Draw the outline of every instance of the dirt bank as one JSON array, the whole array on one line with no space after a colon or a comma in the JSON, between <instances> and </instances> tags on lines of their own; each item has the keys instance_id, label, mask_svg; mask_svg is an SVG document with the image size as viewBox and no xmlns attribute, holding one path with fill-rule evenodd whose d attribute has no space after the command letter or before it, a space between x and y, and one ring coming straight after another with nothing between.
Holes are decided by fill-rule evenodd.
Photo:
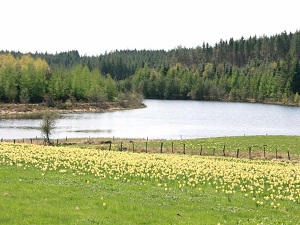
<instances>
[{"instance_id":1,"label":"dirt bank","mask_svg":"<svg viewBox=\"0 0 300 225\"><path fill-rule=\"evenodd\" d=\"M0 118L5 118L26 117L37 116L42 115L44 111L52 111L56 112L60 114L67 113L90 112L100 112L120 110L139 108L145 107L145 104L127 104L115 102L105 102L101 103L75 103L71 105L61 105L54 107L48 107L44 104L8 104L0 103Z\"/></svg>"}]
</instances>

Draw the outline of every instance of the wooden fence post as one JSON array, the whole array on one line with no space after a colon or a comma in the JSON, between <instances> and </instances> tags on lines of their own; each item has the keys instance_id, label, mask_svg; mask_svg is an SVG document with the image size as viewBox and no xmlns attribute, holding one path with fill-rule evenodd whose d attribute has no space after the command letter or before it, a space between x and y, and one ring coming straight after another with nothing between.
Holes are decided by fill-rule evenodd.
<instances>
[{"instance_id":1,"label":"wooden fence post","mask_svg":"<svg viewBox=\"0 0 300 225\"><path fill-rule=\"evenodd\" d=\"M163 151L163 142L161 142L160 151L161 154Z\"/></svg>"},{"instance_id":2,"label":"wooden fence post","mask_svg":"<svg viewBox=\"0 0 300 225\"><path fill-rule=\"evenodd\" d=\"M59 142L58 138L57 141L57 147L59 143Z\"/></svg>"},{"instance_id":3,"label":"wooden fence post","mask_svg":"<svg viewBox=\"0 0 300 225\"><path fill-rule=\"evenodd\" d=\"M200 157L202 154L202 144L200 147Z\"/></svg>"},{"instance_id":4,"label":"wooden fence post","mask_svg":"<svg viewBox=\"0 0 300 225\"><path fill-rule=\"evenodd\" d=\"M287 151L288 156L288 160L292 159L291 158L290 155L290 153L291 152Z\"/></svg>"},{"instance_id":5,"label":"wooden fence post","mask_svg":"<svg viewBox=\"0 0 300 225\"><path fill-rule=\"evenodd\" d=\"M225 153L225 146L224 144L223 151L223 156L225 157L226 156Z\"/></svg>"},{"instance_id":6,"label":"wooden fence post","mask_svg":"<svg viewBox=\"0 0 300 225\"><path fill-rule=\"evenodd\" d=\"M67 135L66 137L66 143L67 141Z\"/></svg>"},{"instance_id":7,"label":"wooden fence post","mask_svg":"<svg viewBox=\"0 0 300 225\"><path fill-rule=\"evenodd\" d=\"M215 156L215 148L213 148L213 156Z\"/></svg>"},{"instance_id":8,"label":"wooden fence post","mask_svg":"<svg viewBox=\"0 0 300 225\"><path fill-rule=\"evenodd\" d=\"M172 153L174 153L174 143L173 142L171 143L172 147Z\"/></svg>"},{"instance_id":9,"label":"wooden fence post","mask_svg":"<svg viewBox=\"0 0 300 225\"><path fill-rule=\"evenodd\" d=\"M109 152L111 149L112 142L109 142Z\"/></svg>"},{"instance_id":10,"label":"wooden fence post","mask_svg":"<svg viewBox=\"0 0 300 225\"><path fill-rule=\"evenodd\" d=\"M278 151L276 147L275 156L277 160L278 157Z\"/></svg>"},{"instance_id":11,"label":"wooden fence post","mask_svg":"<svg viewBox=\"0 0 300 225\"><path fill-rule=\"evenodd\" d=\"M240 149L237 149L237 152L236 157L239 158L239 153Z\"/></svg>"},{"instance_id":12,"label":"wooden fence post","mask_svg":"<svg viewBox=\"0 0 300 225\"><path fill-rule=\"evenodd\" d=\"M184 142L183 147L183 154L186 154L186 151L185 153L186 146Z\"/></svg>"},{"instance_id":13,"label":"wooden fence post","mask_svg":"<svg viewBox=\"0 0 300 225\"><path fill-rule=\"evenodd\" d=\"M263 145L264 149L263 148L264 154L264 159L266 159L266 145Z\"/></svg>"},{"instance_id":14,"label":"wooden fence post","mask_svg":"<svg viewBox=\"0 0 300 225\"><path fill-rule=\"evenodd\" d=\"M123 146L122 145L123 145L121 141L121 145L120 149L122 151L123 150Z\"/></svg>"},{"instance_id":15,"label":"wooden fence post","mask_svg":"<svg viewBox=\"0 0 300 225\"><path fill-rule=\"evenodd\" d=\"M30 140L31 144L32 144L32 140L33 142L32 137Z\"/></svg>"},{"instance_id":16,"label":"wooden fence post","mask_svg":"<svg viewBox=\"0 0 300 225\"><path fill-rule=\"evenodd\" d=\"M251 159L251 147L249 147L249 159Z\"/></svg>"},{"instance_id":17,"label":"wooden fence post","mask_svg":"<svg viewBox=\"0 0 300 225\"><path fill-rule=\"evenodd\" d=\"M147 154L148 143L146 140L146 152Z\"/></svg>"},{"instance_id":18,"label":"wooden fence post","mask_svg":"<svg viewBox=\"0 0 300 225\"><path fill-rule=\"evenodd\" d=\"M14 139L13 141L15 145L16 140Z\"/></svg>"}]
</instances>

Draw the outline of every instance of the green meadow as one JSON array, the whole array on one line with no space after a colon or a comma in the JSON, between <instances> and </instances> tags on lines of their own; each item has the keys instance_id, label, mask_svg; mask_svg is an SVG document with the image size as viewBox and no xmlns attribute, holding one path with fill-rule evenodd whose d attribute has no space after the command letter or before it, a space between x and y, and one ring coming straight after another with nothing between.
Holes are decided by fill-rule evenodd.
<instances>
[{"instance_id":1,"label":"green meadow","mask_svg":"<svg viewBox=\"0 0 300 225\"><path fill-rule=\"evenodd\" d=\"M0 165L0 224L297 224L300 217L298 213L300 209L299 204L290 204L288 210L279 210L266 207L257 207L251 199L247 199L241 194L236 195L231 199L222 193L216 193L212 188L204 187L202 192L191 188L177 189L167 192L153 183L142 185L138 182L124 182L106 179L100 180L91 175L75 177L69 174L61 174L57 172L52 172L43 177L38 169L30 168L25 169L14 166L8 166Z\"/></svg>"},{"instance_id":2,"label":"green meadow","mask_svg":"<svg viewBox=\"0 0 300 225\"><path fill-rule=\"evenodd\" d=\"M52 147L46 147L35 145L0 143L0 224L217 224L299 224L300 196L299 190L300 180L298 173L298 162L292 161L285 162L266 160L252 160L218 156L214 157L196 155L144 153L120 152L117 146L113 146L112 151L100 151L91 148L100 145ZM267 145L271 152L277 148L284 152L288 149L296 155L299 144L299 137L277 136L256 136L254 137L231 137L173 141L173 145L186 145L187 150L198 151L199 145L206 149L214 148L220 149L226 144L226 149L247 148L251 145L256 146ZM256 176L265 170L279 172L273 175L264 174L261 178ZM148 141L150 146L160 146L161 141ZM206 169L193 170L201 163L206 163ZM242 176L235 176L240 171L245 171L248 167L249 171ZM172 141L164 141L164 147L171 146ZM218 169L223 175L219 177L219 173L212 174ZM228 183L224 183L225 177L232 180ZM195 181L197 176L202 173L200 180ZM128 143L135 143L138 147L138 141ZM145 141L140 141L141 146Z\"/></svg>"},{"instance_id":3,"label":"green meadow","mask_svg":"<svg viewBox=\"0 0 300 225\"><path fill-rule=\"evenodd\" d=\"M226 137L206 138L179 140L162 140L128 139L115 139L109 138L105 140L113 142L110 147L109 144L100 144L103 140L91 139L87 140L84 144L78 144L79 147L88 148L95 148L104 150L115 149L121 150L121 148L126 151L146 152L150 152L177 153L184 153L194 155L209 155L224 156L222 155L236 157L236 153L239 148L239 157L249 157L249 149L250 147L254 158L263 158L265 153L266 158L272 159L276 158L275 154L277 150L278 158L288 158L287 153L289 152L292 159L299 160L300 150L300 136L270 136L266 135L264 136L240 136ZM85 142L82 139L81 142Z\"/></svg>"}]
</instances>

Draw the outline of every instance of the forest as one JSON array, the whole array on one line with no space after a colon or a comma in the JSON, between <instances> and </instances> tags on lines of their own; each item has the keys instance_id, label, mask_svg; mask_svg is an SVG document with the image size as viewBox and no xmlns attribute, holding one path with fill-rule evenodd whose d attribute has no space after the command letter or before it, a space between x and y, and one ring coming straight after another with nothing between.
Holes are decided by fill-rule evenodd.
<instances>
[{"instance_id":1,"label":"forest","mask_svg":"<svg viewBox=\"0 0 300 225\"><path fill-rule=\"evenodd\" d=\"M221 40L213 46L205 43L194 48L187 48L180 46L169 51L161 50L117 50L94 56L82 56L75 50L53 54L43 53L25 53L4 50L0 51L0 102L19 103L33 103L48 102L50 106L56 102L77 101L90 102L113 101L126 97L128 93L138 93L149 99L217 100L255 102L300 105L300 79L300 32L289 33L285 32L268 37L264 36L225 40Z\"/></svg>"}]
</instances>

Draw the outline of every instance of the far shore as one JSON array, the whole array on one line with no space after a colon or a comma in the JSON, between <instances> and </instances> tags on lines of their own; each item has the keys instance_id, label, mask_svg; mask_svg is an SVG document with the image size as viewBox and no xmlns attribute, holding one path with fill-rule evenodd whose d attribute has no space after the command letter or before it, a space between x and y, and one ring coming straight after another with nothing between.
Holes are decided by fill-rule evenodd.
<instances>
[{"instance_id":1,"label":"far shore","mask_svg":"<svg viewBox=\"0 0 300 225\"><path fill-rule=\"evenodd\" d=\"M51 111L55 112L59 114L74 113L99 112L103 112L112 111L132 109L145 107L144 103L140 104L122 104L118 102L113 102L91 103L82 103L78 102L80 103L75 103L71 105L61 107L63 106L47 107L45 103L35 104L12 104L0 103L0 118L5 118L38 117L42 115L46 111Z\"/></svg>"},{"instance_id":2,"label":"far shore","mask_svg":"<svg viewBox=\"0 0 300 225\"><path fill-rule=\"evenodd\" d=\"M71 104L61 103L56 106L52 107L48 107L45 103L32 104L8 103L0 103L0 119L11 118L34 118L41 117L45 111L51 111L55 112L59 114L74 113L102 112L124 110L142 108L146 107L146 105L142 103L117 102L111 102L91 103L77 102ZM257 103L275 105L288 106L292 106L299 107L300 105L296 103L286 102L276 102L272 101L258 102L250 99L247 101L240 101L247 103ZM228 100L224 99L220 99L217 101L233 102Z\"/></svg>"}]
</instances>

